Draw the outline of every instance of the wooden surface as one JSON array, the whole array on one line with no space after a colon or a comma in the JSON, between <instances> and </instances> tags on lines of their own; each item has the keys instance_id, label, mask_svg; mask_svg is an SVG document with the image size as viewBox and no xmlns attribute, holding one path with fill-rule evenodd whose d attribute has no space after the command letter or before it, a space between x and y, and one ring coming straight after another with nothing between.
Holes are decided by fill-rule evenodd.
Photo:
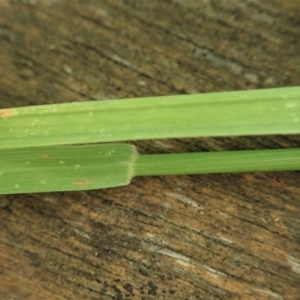
<instances>
[{"instance_id":1,"label":"wooden surface","mask_svg":"<svg viewBox=\"0 0 300 300\"><path fill-rule=\"evenodd\" d=\"M300 201L299 172L249 174L136 178L130 186L89 192L71 192L0 196L0 299L261 299L300 299ZM0 108L38 104L148 96L260 88L267 87L300 85L300 0L249 0L245 1L223 0L35 0L0 0ZM294 136L200 139L191 140L149 141L136 143L142 153L155 153L233 149L256 149L300 146L300 135Z\"/></svg>"}]
</instances>

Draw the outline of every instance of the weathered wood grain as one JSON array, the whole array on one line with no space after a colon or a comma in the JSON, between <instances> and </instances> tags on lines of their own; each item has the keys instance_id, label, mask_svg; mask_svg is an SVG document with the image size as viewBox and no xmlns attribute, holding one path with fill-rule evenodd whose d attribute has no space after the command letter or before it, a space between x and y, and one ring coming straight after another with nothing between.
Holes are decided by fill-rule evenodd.
<instances>
[{"instance_id":1,"label":"weathered wood grain","mask_svg":"<svg viewBox=\"0 0 300 300\"><path fill-rule=\"evenodd\" d=\"M300 201L299 172L280 173L135 178L130 186L96 191L0 196L0 299L276 299L300 299ZM270 0L263 1L203 0L90 0L86 1L48 0L0 0L0 107L133 97L300 85L300 1ZM300 146L299 136L227 138L185 140L149 141L136 143L141 153L235 149L256 149Z\"/></svg>"}]
</instances>

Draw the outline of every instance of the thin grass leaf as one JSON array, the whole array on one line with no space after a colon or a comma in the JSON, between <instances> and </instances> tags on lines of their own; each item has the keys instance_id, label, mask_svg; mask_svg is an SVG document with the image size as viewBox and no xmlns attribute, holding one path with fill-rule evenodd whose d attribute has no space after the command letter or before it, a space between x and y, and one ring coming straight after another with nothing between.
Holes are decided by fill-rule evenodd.
<instances>
[{"instance_id":1,"label":"thin grass leaf","mask_svg":"<svg viewBox=\"0 0 300 300\"><path fill-rule=\"evenodd\" d=\"M202 153L165 154L145 155L139 155L133 145L125 144L95 144L91 145L78 145L30 148L10 149L0 150L0 194L60 191L99 189L129 184L132 177L137 176L169 175L190 174L266 171L277 171L300 170L300 149L261 150L247 151L233 151Z\"/></svg>"},{"instance_id":2,"label":"thin grass leaf","mask_svg":"<svg viewBox=\"0 0 300 300\"><path fill-rule=\"evenodd\" d=\"M6 109L0 110L0 149L69 144L110 142L131 140L215 136L259 135L276 134L300 134L300 87L286 88L216 93L145 98L120 100L97 101L52 105L48 105Z\"/></svg>"},{"instance_id":3,"label":"thin grass leaf","mask_svg":"<svg viewBox=\"0 0 300 300\"><path fill-rule=\"evenodd\" d=\"M13 149L0 150L0 194L40 192L80 190L95 189L126 185L130 182L133 173L132 164L135 159L137 154L134 146L127 144L103 144L101 145L91 145L48 147Z\"/></svg>"}]
</instances>

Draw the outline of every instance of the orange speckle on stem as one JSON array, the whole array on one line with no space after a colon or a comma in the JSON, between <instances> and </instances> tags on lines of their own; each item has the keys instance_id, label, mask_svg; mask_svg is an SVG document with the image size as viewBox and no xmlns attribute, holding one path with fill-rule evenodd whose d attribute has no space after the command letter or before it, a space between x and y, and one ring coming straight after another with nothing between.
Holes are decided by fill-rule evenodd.
<instances>
[{"instance_id":1,"label":"orange speckle on stem","mask_svg":"<svg viewBox=\"0 0 300 300\"><path fill-rule=\"evenodd\" d=\"M91 182L88 180L79 180L74 183L77 185L89 185Z\"/></svg>"},{"instance_id":2,"label":"orange speckle on stem","mask_svg":"<svg viewBox=\"0 0 300 300\"><path fill-rule=\"evenodd\" d=\"M46 153L45 152L42 156L42 158L46 159L50 157L50 154Z\"/></svg>"},{"instance_id":3,"label":"orange speckle on stem","mask_svg":"<svg viewBox=\"0 0 300 300\"><path fill-rule=\"evenodd\" d=\"M13 109L0 109L0 118L2 118L11 117L14 113Z\"/></svg>"}]
</instances>

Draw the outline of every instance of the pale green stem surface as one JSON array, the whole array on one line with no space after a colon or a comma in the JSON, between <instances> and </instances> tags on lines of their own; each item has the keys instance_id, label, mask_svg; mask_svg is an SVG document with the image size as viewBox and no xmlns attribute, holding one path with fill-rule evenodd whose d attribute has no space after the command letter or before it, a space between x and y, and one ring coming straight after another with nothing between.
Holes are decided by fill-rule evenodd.
<instances>
[{"instance_id":1,"label":"pale green stem surface","mask_svg":"<svg viewBox=\"0 0 300 300\"><path fill-rule=\"evenodd\" d=\"M202 94L158 97L118 100L97 101L63 104L35 106L0 110L0 149L45 146L54 145L96 143L148 139L176 138L214 136L260 135L277 134L300 134L300 87L286 88L212 93Z\"/></svg>"},{"instance_id":2,"label":"pale green stem surface","mask_svg":"<svg viewBox=\"0 0 300 300\"><path fill-rule=\"evenodd\" d=\"M277 171L300 170L300 149L261 150L247 151L235 151L200 153L138 155L135 146L127 144L95 144L93 145L79 145L46 147L11 149L0 150L0 194L85 190L97 189L127 185L134 176L194 174L213 173L268 171Z\"/></svg>"},{"instance_id":3,"label":"pale green stem surface","mask_svg":"<svg viewBox=\"0 0 300 300\"><path fill-rule=\"evenodd\" d=\"M134 172L135 176L177 175L192 174L226 173L247 172L260 172L279 171L300 170L300 149L296 148L292 149L258 150L228 151L197 153L187 153L144 155L139 155L134 165Z\"/></svg>"}]
</instances>

